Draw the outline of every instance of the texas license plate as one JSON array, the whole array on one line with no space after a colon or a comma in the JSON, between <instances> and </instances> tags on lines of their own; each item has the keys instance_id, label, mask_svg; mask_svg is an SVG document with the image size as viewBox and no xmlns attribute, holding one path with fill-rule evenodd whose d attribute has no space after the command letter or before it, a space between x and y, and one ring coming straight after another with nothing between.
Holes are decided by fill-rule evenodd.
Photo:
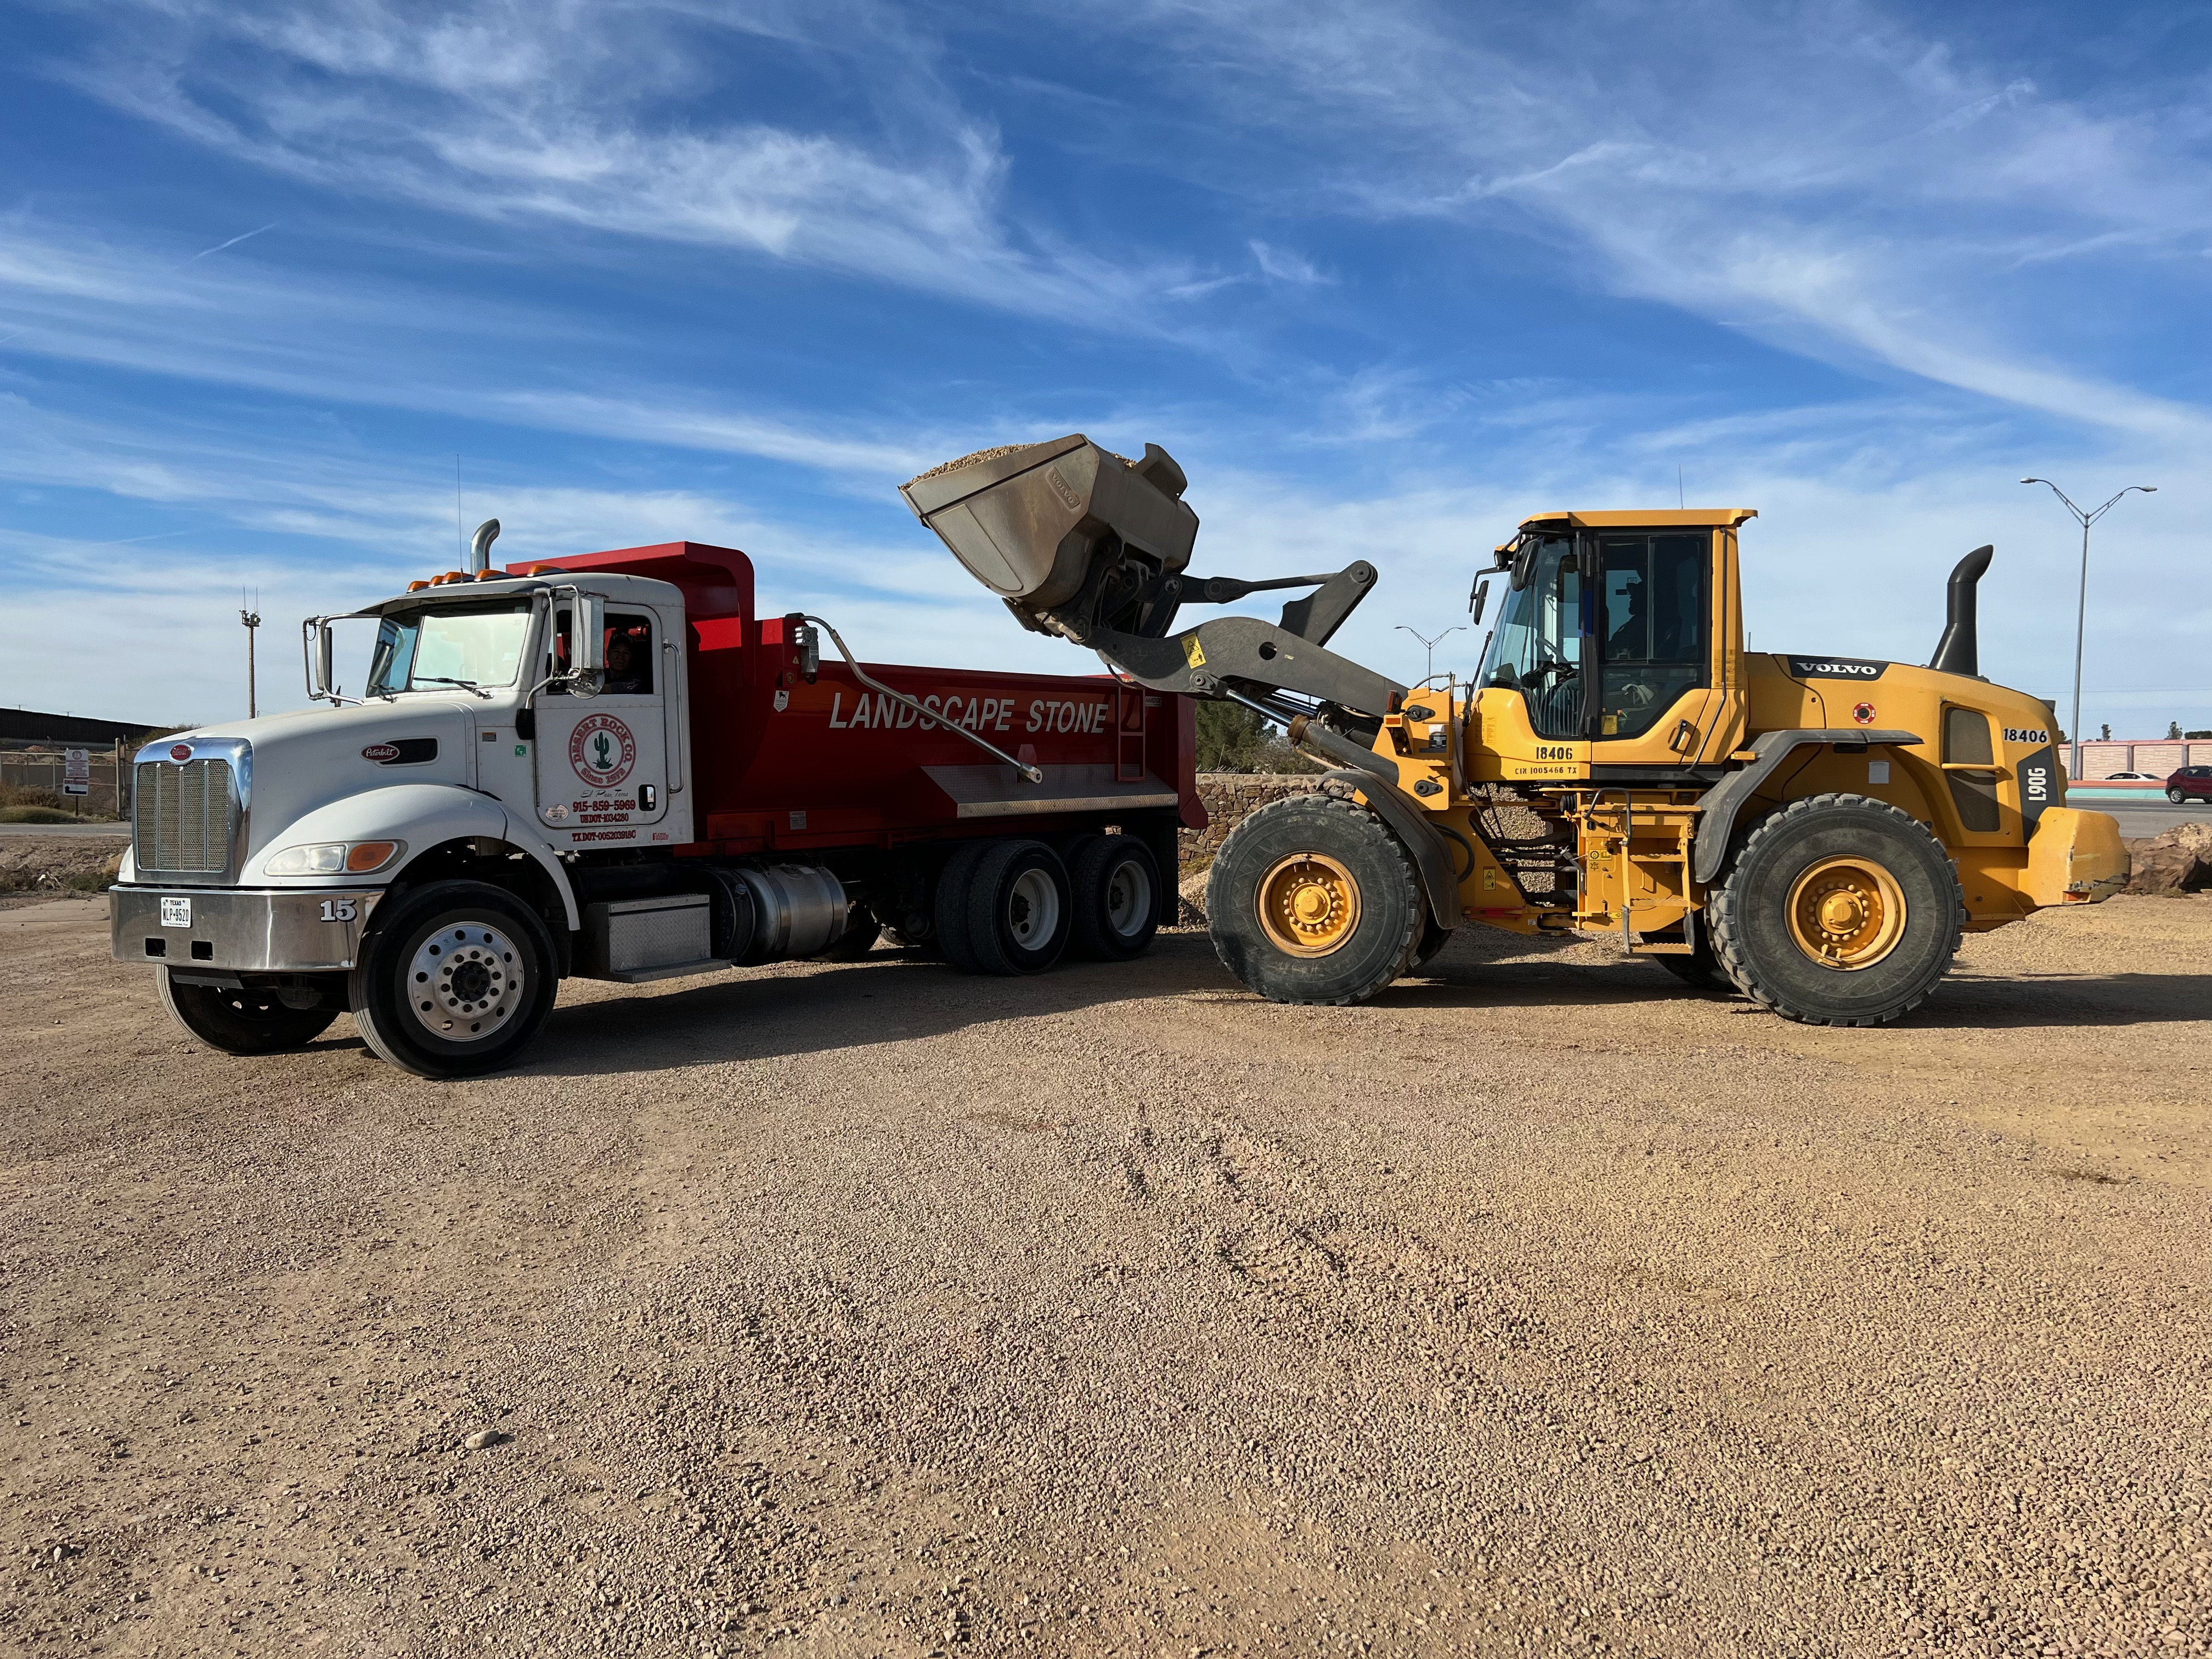
<instances>
[{"instance_id":1,"label":"texas license plate","mask_svg":"<svg viewBox=\"0 0 2212 1659\"><path fill-rule=\"evenodd\" d=\"M161 925L166 927L178 927L189 928L191 925L191 901L187 897L165 897L160 900Z\"/></svg>"}]
</instances>

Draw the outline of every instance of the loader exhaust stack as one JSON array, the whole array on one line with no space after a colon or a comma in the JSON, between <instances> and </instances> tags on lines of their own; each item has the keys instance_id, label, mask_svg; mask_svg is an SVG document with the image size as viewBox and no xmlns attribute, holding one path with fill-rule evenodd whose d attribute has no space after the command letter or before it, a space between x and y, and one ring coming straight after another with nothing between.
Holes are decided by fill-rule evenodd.
<instances>
[{"instance_id":1,"label":"loader exhaust stack","mask_svg":"<svg viewBox=\"0 0 2212 1659\"><path fill-rule=\"evenodd\" d=\"M1978 678L1977 601L1978 582L1993 559L1994 546L1985 544L1963 557L1949 576L1947 592L1947 624L1929 667L1934 671Z\"/></svg>"}]
</instances>

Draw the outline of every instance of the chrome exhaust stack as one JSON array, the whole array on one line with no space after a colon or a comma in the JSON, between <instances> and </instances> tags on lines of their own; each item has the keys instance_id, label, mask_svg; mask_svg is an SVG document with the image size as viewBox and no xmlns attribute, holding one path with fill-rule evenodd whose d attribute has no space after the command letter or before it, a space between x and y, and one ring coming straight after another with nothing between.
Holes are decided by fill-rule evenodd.
<instances>
[{"instance_id":1,"label":"chrome exhaust stack","mask_svg":"<svg viewBox=\"0 0 2212 1659\"><path fill-rule=\"evenodd\" d=\"M471 575L479 575L488 568L489 548L501 533L501 522L495 518L484 521L477 530L471 538L466 569Z\"/></svg>"}]
</instances>

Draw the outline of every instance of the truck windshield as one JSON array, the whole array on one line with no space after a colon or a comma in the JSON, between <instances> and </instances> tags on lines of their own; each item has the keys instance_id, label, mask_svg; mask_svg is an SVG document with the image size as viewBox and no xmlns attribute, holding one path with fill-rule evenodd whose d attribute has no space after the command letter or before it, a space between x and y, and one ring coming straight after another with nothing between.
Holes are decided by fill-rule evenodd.
<instances>
[{"instance_id":1,"label":"truck windshield","mask_svg":"<svg viewBox=\"0 0 2212 1659\"><path fill-rule=\"evenodd\" d=\"M1520 588L1509 588L1476 678L1479 686L1511 689L1522 694L1535 735L1551 739L1581 737L1584 690L1580 676L1583 636L1581 577L1570 537L1543 537L1522 546L1517 556L1527 560L1528 579Z\"/></svg>"},{"instance_id":2,"label":"truck windshield","mask_svg":"<svg viewBox=\"0 0 2212 1659\"><path fill-rule=\"evenodd\" d=\"M409 690L463 687L488 688L514 684L532 620L530 601L520 600L411 611L382 618L372 656L368 695L386 696Z\"/></svg>"}]
</instances>

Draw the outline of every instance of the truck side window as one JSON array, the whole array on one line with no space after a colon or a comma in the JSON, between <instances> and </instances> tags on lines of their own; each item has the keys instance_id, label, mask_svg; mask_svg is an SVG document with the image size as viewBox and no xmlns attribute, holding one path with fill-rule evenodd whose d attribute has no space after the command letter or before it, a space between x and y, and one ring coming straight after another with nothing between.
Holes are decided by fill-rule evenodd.
<instances>
[{"instance_id":1,"label":"truck side window","mask_svg":"<svg viewBox=\"0 0 2212 1659\"><path fill-rule=\"evenodd\" d=\"M653 690L653 651L651 619L648 616L609 613L605 648L606 668L603 693L611 695L649 695Z\"/></svg>"},{"instance_id":2,"label":"truck side window","mask_svg":"<svg viewBox=\"0 0 2212 1659\"><path fill-rule=\"evenodd\" d=\"M606 667L602 695L650 695L653 690L654 652L652 618L646 614L608 613L604 647ZM557 677L568 672L570 612L560 608L554 614L547 677ZM568 689L557 682L547 688L547 695L566 695Z\"/></svg>"},{"instance_id":3,"label":"truck side window","mask_svg":"<svg viewBox=\"0 0 2212 1659\"><path fill-rule=\"evenodd\" d=\"M1598 739L1635 738L1648 731L1686 690L1707 684L1707 575L1711 543L1710 532L1609 536L1602 538L1604 617Z\"/></svg>"}]
</instances>

